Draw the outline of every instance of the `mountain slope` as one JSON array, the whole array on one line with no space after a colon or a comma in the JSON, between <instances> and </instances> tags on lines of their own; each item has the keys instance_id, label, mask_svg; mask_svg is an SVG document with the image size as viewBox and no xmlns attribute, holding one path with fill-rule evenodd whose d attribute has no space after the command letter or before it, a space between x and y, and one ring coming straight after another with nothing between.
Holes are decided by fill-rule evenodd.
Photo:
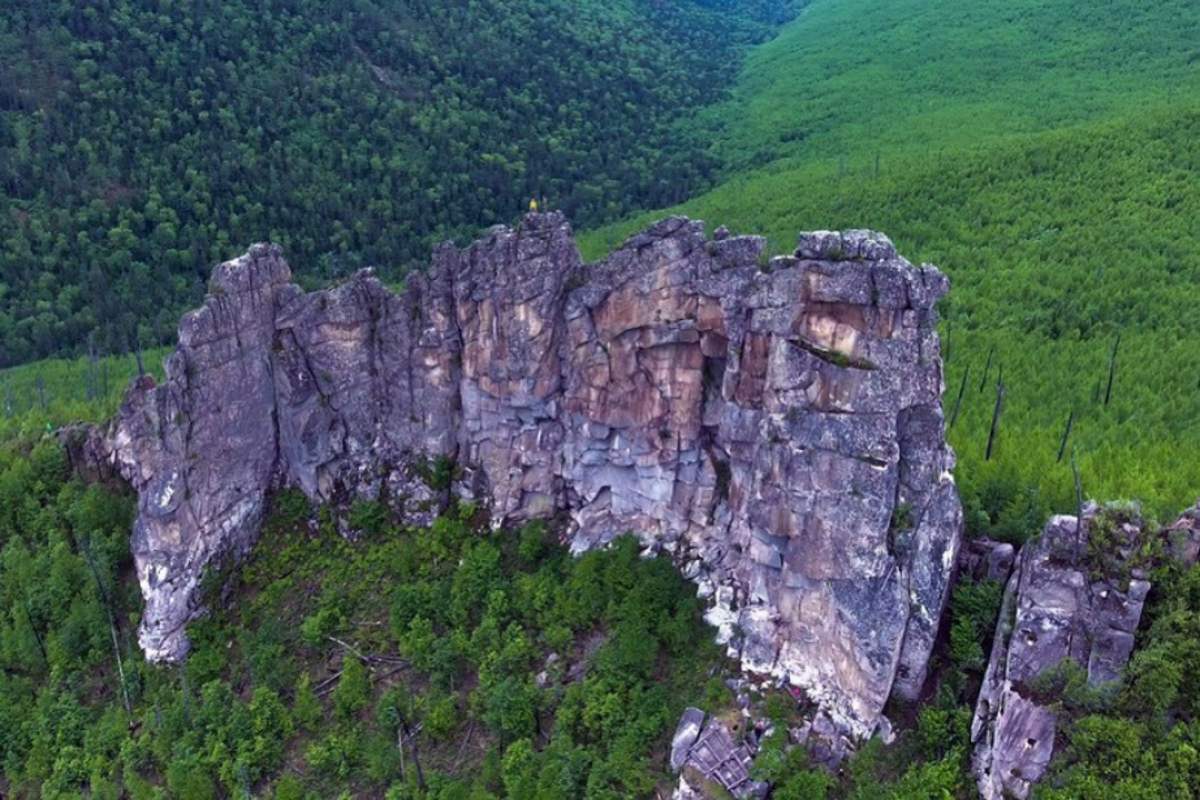
<instances>
[{"instance_id":1,"label":"mountain slope","mask_svg":"<svg viewBox=\"0 0 1200 800\"><path fill-rule=\"evenodd\" d=\"M179 313L200 298L209 267L252 241L277 240L310 275L326 281L372 263L396 279L412 264L425 264L432 243L511 219L536 195L590 223L679 200L708 182L714 163L678 125L696 109L723 96L745 45L763 39L786 14L792 0L622 0L611 2L484 0L437 3L416 0L173 2L169 0L103 0L87 4L14 0L0 21L0 365L79 349L94 331L98 348L113 351L170 337Z\"/></svg>"},{"instance_id":2,"label":"mountain slope","mask_svg":"<svg viewBox=\"0 0 1200 800\"><path fill-rule=\"evenodd\" d=\"M965 11L951 2L818 2L774 39L754 52L730 104L720 109L727 133L714 149L736 165L718 188L680 206L681 212L740 230L766 231L778 251L790 250L796 229L869 227L887 231L903 251L943 267L955 286L943 306L943 338L947 341L949 408L970 368L962 409L951 436L964 468L959 471L977 531L1019 538L1049 509L1073 510L1076 492L1069 461L1076 451L1085 495L1142 498L1162 519L1192 501L1200 487L1200 468L1177 454L1200 437L1200 324L1189 310L1200 292L1200 242L1192 222L1200 209L1196 139L1200 122L1200 61L1194 44L1200 9L1180 3L1036 3L982 2ZM1006 394L992 460L985 458L1001 368ZM589 253L624 236L623 224L582 238ZM1110 358L1120 334L1112 394L1107 391ZM1060 463L1057 455L1072 410L1072 435Z\"/></svg>"}]
</instances>

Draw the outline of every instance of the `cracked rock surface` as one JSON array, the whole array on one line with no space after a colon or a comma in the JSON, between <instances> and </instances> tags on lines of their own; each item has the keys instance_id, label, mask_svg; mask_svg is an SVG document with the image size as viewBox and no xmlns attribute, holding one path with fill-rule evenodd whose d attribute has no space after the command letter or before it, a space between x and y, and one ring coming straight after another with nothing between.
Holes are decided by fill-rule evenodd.
<instances>
[{"instance_id":1,"label":"cracked rock surface","mask_svg":"<svg viewBox=\"0 0 1200 800\"><path fill-rule=\"evenodd\" d=\"M198 613L200 576L215 559L243 554L256 541L269 489L293 485L317 501L380 498L418 524L436 514L451 492L485 502L496 525L562 514L577 553L632 531L652 550L675 559L712 604L709 616L746 670L788 678L854 737L872 732L891 693L911 699L921 689L959 546L962 514L951 473L955 460L943 437L941 364L934 306L949 285L937 268L908 264L883 235L862 231L802 234L795 255L766 260L761 237L707 238L702 223L674 217L655 224L597 264L582 264L567 221L555 213L530 215L515 229L499 227L463 251L443 244L427 273L411 276L403 293L390 292L367 270L341 285L307 295L293 284L279 248L264 244L215 270L204 306L184 317L163 385L139 379L108 434L113 460L140 495L133 547L146 607L139 640L151 660L178 660L187 653L186 623Z\"/></svg>"},{"instance_id":2,"label":"cracked rock surface","mask_svg":"<svg viewBox=\"0 0 1200 800\"><path fill-rule=\"evenodd\" d=\"M1098 514L1104 514L1093 504L1084 511L1082 526L1074 516L1052 517L1040 537L1022 547L1006 587L999 623L972 726L972 738L976 745L972 765L983 800L1028 797L1032 787L1045 773L1054 752L1057 717L1036 679L1066 660L1086 670L1089 684L1096 686L1116 680L1129 658L1150 584L1128 563L1142 529L1132 521L1104 522ZM1098 539L1098 526L1109 532Z\"/></svg>"}]
</instances>

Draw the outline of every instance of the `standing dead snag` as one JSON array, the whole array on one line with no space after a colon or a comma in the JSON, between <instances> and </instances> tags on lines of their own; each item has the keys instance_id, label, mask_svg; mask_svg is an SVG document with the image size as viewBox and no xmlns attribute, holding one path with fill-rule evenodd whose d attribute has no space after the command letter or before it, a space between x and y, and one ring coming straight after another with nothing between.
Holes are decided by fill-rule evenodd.
<instances>
[{"instance_id":1,"label":"standing dead snag","mask_svg":"<svg viewBox=\"0 0 1200 800\"><path fill-rule=\"evenodd\" d=\"M1074 409L1072 409L1069 415L1064 432L1061 440L1060 447L1057 458L1057 463L1061 463L1063 459L1065 451L1071 432L1075 415Z\"/></svg>"},{"instance_id":2,"label":"standing dead snag","mask_svg":"<svg viewBox=\"0 0 1200 800\"><path fill-rule=\"evenodd\" d=\"M82 543L81 549L84 555L106 610L110 625L110 630L120 685L122 699L127 718L132 725L133 720L130 700L118 634L117 618L113 608L114 604L111 597L105 587L91 552L90 539L85 539Z\"/></svg>"},{"instance_id":3,"label":"standing dead snag","mask_svg":"<svg viewBox=\"0 0 1200 800\"><path fill-rule=\"evenodd\" d=\"M1115 376L1116 361L1122 334L1118 333L1110 356L1110 360L1108 380L1104 400L1104 405L1108 406L1111 398L1111 394Z\"/></svg>"},{"instance_id":4,"label":"standing dead snag","mask_svg":"<svg viewBox=\"0 0 1200 800\"><path fill-rule=\"evenodd\" d=\"M1002 382L998 386L997 397L993 415L985 457L985 461L990 461L993 451L1004 400L1006 389Z\"/></svg>"},{"instance_id":5,"label":"standing dead snag","mask_svg":"<svg viewBox=\"0 0 1200 800\"><path fill-rule=\"evenodd\" d=\"M979 392L982 393L987 383L987 379L990 373L990 367L994 356L995 346L993 345L989 351L985 365L985 369L979 385Z\"/></svg>"},{"instance_id":6,"label":"standing dead snag","mask_svg":"<svg viewBox=\"0 0 1200 800\"><path fill-rule=\"evenodd\" d=\"M968 364L963 377L952 414L949 426L952 430L958 418L964 394L967 386L970 373L970 365Z\"/></svg>"}]
</instances>

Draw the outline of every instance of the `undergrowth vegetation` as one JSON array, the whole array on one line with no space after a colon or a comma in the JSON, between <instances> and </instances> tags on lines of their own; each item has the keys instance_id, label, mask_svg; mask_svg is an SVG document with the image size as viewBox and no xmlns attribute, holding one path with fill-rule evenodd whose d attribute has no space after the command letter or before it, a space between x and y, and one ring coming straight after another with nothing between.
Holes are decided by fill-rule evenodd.
<instances>
[{"instance_id":1,"label":"undergrowth vegetation","mask_svg":"<svg viewBox=\"0 0 1200 800\"><path fill-rule=\"evenodd\" d=\"M332 511L310 509L302 495L282 492L255 554L237 570L207 577L209 614L190 628L193 650L183 667L145 665L131 642L139 603L127 553L132 502L117 492L73 482L58 443L47 439L12 444L0 475L0 667L0 770L13 797L212 798L220 797L557 798L649 797L665 784L665 745L684 704L698 702L724 661L702 621L695 593L666 559L644 559L634 538L619 539L612 548L572 559L541 522L516 531L488 532L470 505L459 505L424 529L397 528L375 504L359 503L348 514L360 523L374 521L353 541L342 538Z\"/></svg>"}]
</instances>

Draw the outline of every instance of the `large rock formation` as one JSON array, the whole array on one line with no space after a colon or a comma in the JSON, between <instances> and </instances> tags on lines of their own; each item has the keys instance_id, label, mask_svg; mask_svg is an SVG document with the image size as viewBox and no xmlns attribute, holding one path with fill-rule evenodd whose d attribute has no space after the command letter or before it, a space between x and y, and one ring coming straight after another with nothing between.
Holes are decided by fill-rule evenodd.
<instances>
[{"instance_id":1,"label":"large rock formation","mask_svg":"<svg viewBox=\"0 0 1200 800\"><path fill-rule=\"evenodd\" d=\"M712 616L747 670L788 677L854 736L870 732L891 692L915 696L923 681L959 542L961 512L951 474L954 458L943 438L942 375L934 305L948 287L940 272L903 261L885 237L867 232L802 234L796 256L765 260L760 237L707 239L701 223L675 218L658 223L597 264L582 264L566 222L557 214L529 215L517 229L497 228L468 249L440 248L428 273L411 277L404 293L390 293L368 270L329 290L306 294L293 285L279 249L265 244L216 269L204 307L184 318L163 386L143 379L132 388L110 438L118 465L140 494L134 550L147 607L139 639L150 659L176 660L187 652L184 626L198 611L197 581L215 557L244 552L255 541L269 488L294 485L316 500L379 497L418 520L436 512L448 489L486 502L497 525L556 514L568 515L574 550L597 547L628 531L677 560L713 602Z\"/></svg>"},{"instance_id":2,"label":"large rock formation","mask_svg":"<svg viewBox=\"0 0 1200 800\"><path fill-rule=\"evenodd\" d=\"M1086 670L1088 683L1096 687L1117 680L1132 651L1135 634L1150 585L1131 561L1143 533L1134 516L1116 508L1099 510L1094 505L1086 510L1081 525L1076 517L1060 516L1052 518L1039 538L1022 548L1006 588L999 624L974 719L971 735L977 744L972 765L984 800L1028 797L1033 784L1043 777L1053 755L1058 716L1039 681L1066 662Z\"/></svg>"}]
</instances>

